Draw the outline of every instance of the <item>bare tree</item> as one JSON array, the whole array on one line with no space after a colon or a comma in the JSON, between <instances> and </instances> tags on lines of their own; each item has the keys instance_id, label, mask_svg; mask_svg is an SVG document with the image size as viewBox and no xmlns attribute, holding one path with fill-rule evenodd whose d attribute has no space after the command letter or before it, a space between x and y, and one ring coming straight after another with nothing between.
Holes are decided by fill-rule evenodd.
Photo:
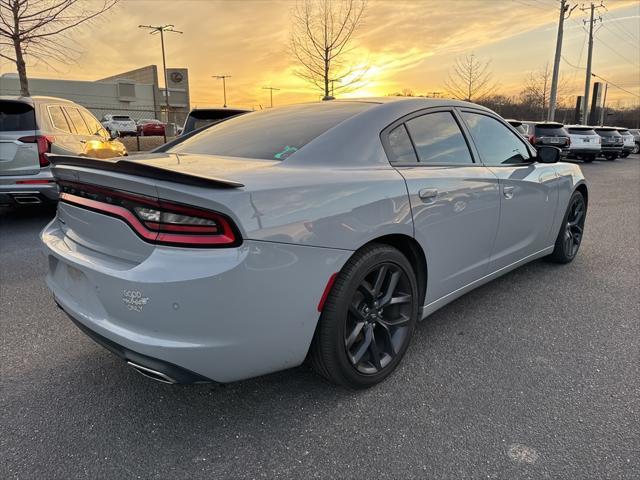
<instances>
[{"instance_id":1,"label":"bare tree","mask_svg":"<svg viewBox=\"0 0 640 480\"><path fill-rule=\"evenodd\" d=\"M366 6L366 0L300 0L292 12L293 19L290 40L290 48L293 56L299 65L295 73L298 77L312 84L324 93L325 98L330 98L334 92L343 92L361 82L366 69L357 70L348 63L349 53L352 49L352 40L363 18Z\"/></svg>"},{"instance_id":2,"label":"bare tree","mask_svg":"<svg viewBox=\"0 0 640 480\"><path fill-rule=\"evenodd\" d=\"M69 31L94 19L114 6L120 0L101 0L90 2L83 0L0 0L0 58L13 62L16 66L20 81L21 95L29 97L29 90L25 58L31 58L49 65L53 62L69 62L77 51L67 43Z\"/></svg>"},{"instance_id":3,"label":"bare tree","mask_svg":"<svg viewBox=\"0 0 640 480\"><path fill-rule=\"evenodd\" d=\"M496 89L497 84L493 82L490 67L491 61L483 62L479 60L474 53L457 59L453 68L449 73L447 80L445 80L445 85L447 92L451 97L462 100L471 101L477 101L491 94Z\"/></svg>"},{"instance_id":4,"label":"bare tree","mask_svg":"<svg viewBox=\"0 0 640 480\"><path fill-rule=\"evenodd\" d=\"M525 88L520 92L521 103L530 105L532 108L541 119L547 118L547 111L549 107L552 73L548 61L543 68L529 73L525 81ZM568 88L565 78L560 78L558 85L558 104L562 104L561 98L567 94Z\"/></svg>"}]
</instances>

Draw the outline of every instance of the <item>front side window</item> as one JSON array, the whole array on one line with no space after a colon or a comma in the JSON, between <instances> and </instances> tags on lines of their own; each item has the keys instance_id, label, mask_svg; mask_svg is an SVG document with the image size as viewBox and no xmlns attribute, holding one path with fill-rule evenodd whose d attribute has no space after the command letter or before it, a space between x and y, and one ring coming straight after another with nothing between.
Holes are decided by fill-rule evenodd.
<instances>
[{"instance_id":1,"label":"front side window","mask_svg":"<svg viewBox=\"0 0 640 480\"><path fill-rule=\"evenodd\" d=\"M504 125L497 120L489 116L481 114L469 112L463 112L462 115L469 129L475 144L483 160L486 165L505 165L512 164L527 163L531 161L531 156L525 144L520 138Z\"/></svg>"},{"instance_id":2,"label":"front side window","mask_svg":"<svg viewBox=\"0 0 640 480\"><path fill-rule=\"evenodd\" d=\"M458 125L451 112L436 112L413 118L405 123L415 146L420 163L434 164L451 163L471 164L473 161L466 142Z\"/></svg>"},{"instance_id":3,"label":"front side window","mask_svg":"<svg viewBox=\"0 0 640 480\"><path fill-rule=\"evenodd\" d=\"M389 132L388 136L388 140L391 151L391 163L415 163L418 161L413 146L406 129L405 125L401 124Z\"/></svg>"},{"instance_id":4,"label":"front side window","mask_svg":"<svg viewBox=\"0 0 640 480\"><path fill-rule=\"evenodd\" d=\"M53 105L48 107L49 114L53 125L57 129L68 133L72 133L61 107L57 105Z\"/></svg>"},{"instance_id":5,"label":"front side window","mask_svg":"<svg viewBox=\"0 0 640 480\"><path fill-rule=\"evenodd\" d=\"M81 109L80 111L81 115L89 129L92 135L102 135L103 128L101 124L94 118L92 114L87 111Z\"/></svg>"}]
</instances>

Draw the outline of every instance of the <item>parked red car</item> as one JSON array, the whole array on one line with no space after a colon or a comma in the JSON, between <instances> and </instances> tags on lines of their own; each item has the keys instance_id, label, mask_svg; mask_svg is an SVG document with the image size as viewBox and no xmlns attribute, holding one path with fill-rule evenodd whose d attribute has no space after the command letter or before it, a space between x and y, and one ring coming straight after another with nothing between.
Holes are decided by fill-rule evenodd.
<instances>
[{"instance_id":1,"label":"parked red car","mask_svg":"<svg viewBox=\"0 0 640 480\"><path fill-rule=\"evenodd\" d=\"M137 122L137 129L138 135L143 136L164 136L165 132L165 125L161 121L154 119L142 119Z\"/></svg>"}]
</instances>

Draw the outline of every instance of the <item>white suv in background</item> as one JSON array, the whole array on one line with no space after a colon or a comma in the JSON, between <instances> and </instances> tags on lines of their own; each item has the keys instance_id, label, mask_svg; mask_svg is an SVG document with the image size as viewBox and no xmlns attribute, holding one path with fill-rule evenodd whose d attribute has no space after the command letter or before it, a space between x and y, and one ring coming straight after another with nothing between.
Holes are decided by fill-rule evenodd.
<instances>
[{"instance_id":1,"label":"white suv in background","mask_svg":"<svg viewBox=\"0 0 640 480\"><path fill-rule=\"evenodd\" d=\"M137 135L137 123L127 115L122 115L106 114L101 121L102 125L107 129L112 136L118 135L119 136L124 136L128 135L135 136Z\"/></svg>"},{"instance_id":2,"label":"white suv in background","mask_svg":"<svg viewBox=\"0 0 640 480\"><path fill-rule=\"evenodd\" d=\"M593 127L580 125L570 125L565 127L569 134L570 140L570 151L568 157L580 159L587 163L592 162L601 151L601 137L593 129Z\"/></svg>"}]
</instances>

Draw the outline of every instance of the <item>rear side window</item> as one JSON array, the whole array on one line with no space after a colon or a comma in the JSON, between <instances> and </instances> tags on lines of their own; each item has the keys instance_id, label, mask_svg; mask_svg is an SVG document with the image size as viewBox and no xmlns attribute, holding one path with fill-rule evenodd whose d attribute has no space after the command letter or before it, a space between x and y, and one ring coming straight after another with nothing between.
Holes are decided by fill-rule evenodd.
<instances>
[{"instance_id":1,"label":"rear side window","mask_svg":"<svg viewBox=\"0 0 640 480\"><path fill-rule=\"evenodd\" d=\"M0 131L6 132L13 131L32 131L36 129L35 112L33 108L29 105L21 102L0 101Z\"/></svg>"},{"instance_id":2,"label":"rear side window","mask_svg":"<svg viewBox=\"0 0 640 480\"><path fill-rule=\"evenodd\" d=\"M78 109L71 107L64 107L64 110L68 117L74 128L75 132L81 135L87 135L91 134L82 117Z\"/></svg>"},{"instance_id":3,"label":"rear side window","mask_svg":"<svg viewBox=\"0 0 640 480\"><path fill-rule=\"evenodd\" d=\"M278 160L283 160L292 155L305 145L331 128L352 116L369 108L373 104L354 102L326 102L318 104L290 106L254 112L236 117L214 125L169 149L168 152L204 154Z\"/></svg>"},{"instance_id":4,"label":"rear side window","mask_svg":"<svg viewBox=\"0 0 640 480\"><path fill-rule=\"evenodd\" d=\"M596 133L593 129L585 128L569 128L568 131L570 134L577 135L585 135L583 136L592 135L596 135Z\"/></svg>"},{"instance_id":5,"label":"rear side window","mask_svg":"<svg viewBox=\"0 0 640 480\"><path fill-rule=\"evenodd\" d=\"M56 105L51 105L53 106L48 106L48 110L50 118L54 127L59 130L71 133L71 130L64 114L61 107Z\"/></svg>"},{"instance_id":6,"label":"rear side window","mask_svg":"<svg viewBox=\"0 0 640 480\"><path fill-rule=\"evenodd\" d=\"M470 112L463 112L462 115L466 124L469 128L475 144L483 160L486 165L504 165L530 162L531 156L523 140L504 125L497 120L489 116Z\"/></svg>"},{"instance_id":7,"label":"rear side window","mask_svg":"<svg viewBox=\"0 0 640 480\"><path fill-rule=\"evenodd\" d=\"M406 122L407 128L415 146L420 163L438 164L443 163L457 163L468 164L473 163L467 144L456 121L450 112L436 112L414 118Z\"/></svg>"},{"instance_id":8,"label":"rear side window","mask_svg":"<svg viewBox=\"0 0 640 480\"><path fill-rule=\"evenodd\" d=\"M389 132L388 137L389 146L391 147L391 163L414 163L418 161L413 146L406 129L405 125L401 124Z\"/></svg>"}]
</instances>

